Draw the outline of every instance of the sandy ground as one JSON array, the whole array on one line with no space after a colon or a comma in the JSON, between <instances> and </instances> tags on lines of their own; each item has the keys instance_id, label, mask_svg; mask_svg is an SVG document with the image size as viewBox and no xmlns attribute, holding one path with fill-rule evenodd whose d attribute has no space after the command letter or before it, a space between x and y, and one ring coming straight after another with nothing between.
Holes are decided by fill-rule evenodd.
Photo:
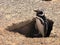
<instances>
[{"instance_id":1,"label":"sandy ground","mask_svg":"<svg viewBox=\"0 0 60 45\"><path fill-rule=\"evenodd\" d=\"M60 45L60 1L58 0L48 1L34 0L0 0L0 45ZM51 32L51 36L46 38L28 38L23 35L19 34L21 33L15 32L11 32L6 30L7 27L8 29L8 26L12 26L13 24L17 24L21 22L23 22L29 20L31 20L34 16L35 18L36 13L32 10L36 10L34 9L43 9L46 15L46 17L54 21L53 30Z\"/></svg>"}]
</instances>

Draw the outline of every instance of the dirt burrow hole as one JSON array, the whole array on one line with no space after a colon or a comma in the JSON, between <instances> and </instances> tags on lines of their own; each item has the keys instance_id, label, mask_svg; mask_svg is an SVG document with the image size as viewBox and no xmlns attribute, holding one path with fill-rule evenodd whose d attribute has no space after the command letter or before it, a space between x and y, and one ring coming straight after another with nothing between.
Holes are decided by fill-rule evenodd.
<instances>
[{"instance_id":1,"label":"dirt burrow hole","mask_svg":"<svg viewBox=\"0 0 60 45\"><path fill-rule=\"evenodd\" d=\"M33 19L32 21L30 20L22 22L15 24L11 25L13 26L8 26L6 29L9 31L13 32L17 32L27 37L42 37L40 35L36 36L34 36L35 33L36 35L39 31L35 29L35 20ZM48 27L47 36L48 38L52 30L53 26L53 21L48 19Z\"/></svg>"}]
</instances>

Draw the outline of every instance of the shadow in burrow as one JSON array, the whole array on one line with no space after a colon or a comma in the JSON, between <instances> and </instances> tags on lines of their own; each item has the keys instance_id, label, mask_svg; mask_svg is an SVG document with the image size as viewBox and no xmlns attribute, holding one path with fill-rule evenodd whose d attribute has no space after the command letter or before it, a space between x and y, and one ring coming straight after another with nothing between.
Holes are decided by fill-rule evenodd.
<instances>
[{"instance_id":1,"label":"shadow in burrow","mask_svg":"<svg viewBox=\"0 0 60 45\"><path fill-rule=\"evenodd\" d=\"M38 34L39 31L35 29L35 19L31 19L33 20L29 20L15 24L11 24L13 25L7 27L6 30L10 31L11 32L15 32L16 33L17 32L27 37L33 38L37 37L38 38L43 36L39 35L34 36L34 34ZM51 32L53 27L53 23L55 23L51 20L47 19L48 21L48 30L46 36L46 37L50 37L49 36Z\"/></svg>"}]
</instances>

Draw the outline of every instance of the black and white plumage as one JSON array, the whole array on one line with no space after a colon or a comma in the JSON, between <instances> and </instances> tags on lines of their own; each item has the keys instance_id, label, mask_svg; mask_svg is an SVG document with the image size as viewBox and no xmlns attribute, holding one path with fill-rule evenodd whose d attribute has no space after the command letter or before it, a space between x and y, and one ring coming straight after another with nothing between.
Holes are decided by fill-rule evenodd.
<instances>
[{"instance_id":1,"label":"black and white plumage","mask_svg":"<svg viewBox=\"0 0 60 45\"><path fill-rule=\"evenodd\" d=\"M40 32L36 35L41 34L43 38L44 37L45 37L47 33L48 27L48 22L46 18L44 13L42 12L44 11L37 10L33 10L38 13L36 13L36 19L35 17L36 21L35 28Z\"/></svg>"}]
</instances>

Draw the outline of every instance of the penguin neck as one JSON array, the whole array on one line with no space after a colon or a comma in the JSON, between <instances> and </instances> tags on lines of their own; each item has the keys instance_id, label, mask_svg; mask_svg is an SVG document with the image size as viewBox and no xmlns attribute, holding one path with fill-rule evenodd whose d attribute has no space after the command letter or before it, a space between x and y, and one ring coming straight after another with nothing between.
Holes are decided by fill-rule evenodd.
<instances>
[{"instance_id":1,"label":"penguin neck","mask_svg":"<svg viewBox=\"0 0 60 45\"><path fill-rule=\"evenodd\" d=\"M42 24L44 24L44 20L41 18L37 16L36 18L40 20Z\"/></svg>"},{"instance_id":2,"label":"penguin neck","mask_svg":"<svg viewBox=\"0 0 60 45\"><path fill-rule=\"evenodd\" d=\"M46 19L45 15L41 16L38 15L38 17L42 18L45 22L46 20Z\"/></svg>"}]
</instances>

